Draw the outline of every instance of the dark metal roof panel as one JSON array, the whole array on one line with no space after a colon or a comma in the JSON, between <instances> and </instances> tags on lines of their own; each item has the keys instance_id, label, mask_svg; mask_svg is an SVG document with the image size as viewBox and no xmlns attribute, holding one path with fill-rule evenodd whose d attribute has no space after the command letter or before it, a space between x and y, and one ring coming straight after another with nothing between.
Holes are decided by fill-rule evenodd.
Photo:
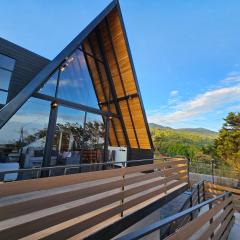
<instances>
[{"instance_id":1,"label":"dark metal roof panel","mask_svg":"<svg viewBox=\"0 0 240 240\"><path fill-rule=\"evenodd\" d=\"M15 97L37 74L37 73L45 67L49 62L49 60L41 56L26 49L15 44L0 37L0 53L10 57L16 60L16 61L9 88L8 101L9 101Z\"/></svg>"}]
</instances>

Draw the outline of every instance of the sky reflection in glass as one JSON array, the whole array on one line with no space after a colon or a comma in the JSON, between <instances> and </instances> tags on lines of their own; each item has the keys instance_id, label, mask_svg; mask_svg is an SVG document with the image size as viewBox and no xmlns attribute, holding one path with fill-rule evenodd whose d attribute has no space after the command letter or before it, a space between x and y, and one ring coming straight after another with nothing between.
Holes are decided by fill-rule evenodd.
<instances>
[{"instance_id":1,"label":"sky reflection in glass","mask_svg":"<svg viewBox=\"0 0 240 240\"><path fill-rule=\"evenodd\" d=\"M76 50L74 54L70 56L66 62L62 67L60 76L58 92L58 96L56 97L66 100L93 107L98 108L98 104L97 100L93 86L92 81L89 74L85 59L83 54L80 50Z\"/></svg>"}]
</instances>

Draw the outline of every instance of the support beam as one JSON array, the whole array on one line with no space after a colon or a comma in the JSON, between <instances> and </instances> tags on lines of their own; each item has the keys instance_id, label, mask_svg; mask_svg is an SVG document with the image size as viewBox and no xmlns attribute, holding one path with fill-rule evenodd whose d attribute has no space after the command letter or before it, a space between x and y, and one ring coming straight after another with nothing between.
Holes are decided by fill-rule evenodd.
<instances>
[{"instance_id":1,"label":"support beam","mask_svg":"<svg viewBox=\"0 0 240 240\"><path fill-rule=\"evenodd\" d=\"M101 54L104 62L104 64L106 71L107 76L110 86L113 98L117 112L118 115L120 120L123 132L127 146L131 147L130 146L130 143L128 137L125 125L124 123L122 113L119 104L116 99L117 99L117 95L116 92L112 78L110 68L105 54L103 49L103 45L101 36L98 26L96 29L96 36L100 51Z\"/></svg>"},{"instance_id":2,"label":"support beam","mask_svg":"<svg viewBox=\"0 0 240 240\"><path fill-rule=\"evenodd\" d=\"M94 61L96 68L100 84L104 99L108 106L108 112L110 112L109 106L110 102L109 103L110 99L110 89L108 89L108 93L106 93L106 89L104 87L103 82L103 78L100 70L99 67L98 63L94 57ZM91 38L87 38L87 42L91 51L93 54L94 56L94 52L91 40L89 39ZM118 143L117 134L116 136L115 125L114 128L114 134L117 141ZM98 107L101 109L101 106ZM93 78L92 76L92 80L93 82ZM112 123L113 125L115 124L113 123ZM94 81L93 84L94 86ZM104 63L103 64L104 66ZM96 94L97 96L97 93ZM118 144L119 146L119 143Z\"/></svg>"},{"instance_id":3,"label":"support beam","mask_svg":"<svg viewBox=\"0 0 240 240\"><path fill-rule=\"evenodd\" d=\"M112 36L109 28L109 24L108 23L107 18L105 18L105 23L107 27L107 31L109 40L110 41L113 54L114 58L117 68L118 73L120 80L124 95L126 98L126 92L122 76L119 65L115 50L114 45L112 40ZM140 148L140 146L136 130L135 125L133 119L132 113L129 104L129 98L127 98L126 101L129 114L130 118L134 133L135 139L137 143L138 148Z\"/></svg>"},{"instance_id":4,"label":"support beam","mask_svg":"<svg viewBox=\"0 0 240 240\"><path fill-rule=\"evenodd\" d=\"M133 93L135 94L131 94L121 97L117 98L117 100L118 102L127 100L132 99L139 96L138 93ZM107 105L109 103L107 102L102 102L99 104L103 105ZM112 100L110 100L110 103L114 103L114 101Z\"/></svg>"},{"instance_id":5,"label":"support beam","mask_svg":"<svg viewBox=\"0 0 240 240\"><path fill-rule=\"evenodd\" d=\"M45 147L44 152L43 163L43 167L49 167L51 162L52 144L53 143L56 126L57 116L58 109L58 105L54 102L52 103L51 104L51 111L50 111L48 127L47 131Z\"/></svg>"},{"instance_id":6,"label":"support beam","mask_svg":"<svg viewBox=\"0 0 240 240\"><path fill-rule=\"evenodd\" d=\"M110 116L115 117L119 117L117 114L113 113L108 113L95 108L94 108L80 104L61 99L57 99L54 97L49 96L44 94L38 93L33 94L33 98L34 97L45 100L50 101L54 101L60 105L71 108L75 109L89 112L100 115L104 115L105 116L109 114Z\"/></svg>"},{"instance_id":7,"label":"support beam","mask_svg":"<svg viewBox=\"0 0 240 240\"><path fill-rule=\"evenodd\" d=\"M103 162L108 162L108 151L109 139L108 135L109 137L109 117L107 117L109 116L105 117L105 131L104 146L104 157Z\"/></svg>"}]
</instances>

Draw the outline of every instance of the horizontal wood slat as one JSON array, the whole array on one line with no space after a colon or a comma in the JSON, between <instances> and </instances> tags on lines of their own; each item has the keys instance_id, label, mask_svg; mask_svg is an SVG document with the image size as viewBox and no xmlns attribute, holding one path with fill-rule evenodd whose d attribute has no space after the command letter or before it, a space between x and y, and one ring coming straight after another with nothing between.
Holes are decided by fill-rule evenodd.
<instances>
[{"instance_id":1,"label":"horizontal wood slat","mask_svg":"<svg viewBox=\"0 0 240 240\"><path fill-rule=\"evenodd\" d=\"M124 169L120 168L118 169L106 170L102 171L98 171L94 172L94 174L91 172L83 173L68 175L60 176L45 178L30 180L19 181L1 184L0 187L0 197L3 197L17 194L21 194L34 191L46 190L48 189L61 187L74 184L103 179L109 178L111 177L122 176Z\"/></svg>"},{"instance_id":2,"label":"horizontal wood slat","mask_svg":"<svg viewBox=\"0 0 240 240\"><path fill-rule=\"evenodd\" d=\"M68 202L87 197L100 193L112 190L123 186L127 186L134 183L141 183L143 184L130 190L124 191L124 197L130 196L129 192L134 192L136 193L141 192L143 188L146 189L165 183L174 179L178 179L179 175L175 174L170 176L167 178L162 178L156 181L154 179L160 176L161 172L153 172L155 173L147 174L144 176L139 176L128 179L126 179L127 183L123 183L123 179L115 181L109 183L99 184L98 185L73 191L56 194L52 196L47 196L14 204L12 204L10 208L4 206L0 208L1 215L0 216L0 221L9 218L15 217L24 214L30 213L34 211L41 210L45 208L48 208ZM153 179L155 181L145 184L145 180L150 180ZM187 176L183 172L180 177Z\"/></svg>"},{"instance_id":3,"label":"horizontal wood slat","mask_svg":"<svg viewBox=\"0 0 240 240\"><path fill-rule=\"evenodd\" d=\"M5 219L14 217L40 210L69 202L94 195L100 193L112 190L123 186L123 180L120 180L116 181L91 187L81 189L73 191L60 193L61 194L56 194L51 196L47 196L31 200L26 201L11 205L11 207L5 207L7 206L0 207L0 221L4 220Z\"/></svg>"},{"instance_id":4,"label":"horizontal wood slat","mask_svg":"<svg viewBox=\"0 0 240 240\"><path fill-rule=\"evenodd\" d=\"M136 167L132 167L116 169L107 170L101 171L97 171L92 174L92 172L82 173L70 175L62 176L58 176L54 177L37 179L6 183L0 185L0 197L4 197L9 196L15 194L21 194L34 191L47 190L47 189L56 188L69 185L86 182L102 179L110 178L111 177L122 176L123 174L127 174L139 172L152 170L157 168L158 164L148 164L146 165L141 165ZM170 163L170 161L164 163L164 165L173 164L175 165L177 163L175 161ZM174 169L169 170L167 171L174 171ZM187 162L185 160L181 162ZM178 170L176 167L176 171Z\"/></svg>"},{"instance_id":5,"label":"horizontal wood slat","mask_svg":"<svg viewBox=\"0 0 240 240\"><path fill-rule=\"evenodd\" d=\"M230 192L235 194L240 195L240 191L239 189L231 188L226 186L216 185L218 184L213 184L209 182L206 182L205 184L206 188L211 189L217 190L219 191L223 191Z\"/></svg>"},{"instance_id":6,"label":"horizontal wood slat","mask_svg":"<svg viewBox=\"0 0 240 240\"><path fill-rule=\"evenodd\" d=\"M234 212L231 212L224 221L221 226L214 235L213 240L219 240L221 236L226 229L227 227L230 223L233 218L234 220L233 213Z\"/></svg>"},{"instance_id":7,"label":"horizontal wood slat","mask_svg":"<svg viewBox=\"0 0 240 240\"><path fill-rule=\"evenodd\" d=\"M153 172L146 174L143 175L143 174L137 176L129 177L124 179L124 185L127 186L132 184L137 183L141 181L145 181L158 177L162 176L163 178L163 172L157 171L158 172Z\"/></svg>"},{"instance_id":8,"label":"horizontal wood slat","mask_svg":"<svg viewBox=\"0 0 240 240\"><path fill-rule=\"evenodd\" d=\"M220 239L221 240L227 240L232 227L234 223L234 219L233 217L227 227L227 229L225 229L225 231L223 235Z\"/></svg>"},{"instance_id":9,"label":"horizontal wood slat","mask_svg":"<svg viewBox=\"0 0 240 240\"><path fill-rule=\"evenodd\" d=\"M143 195L139 197L129 201L125 203L124 204L124 210L126 210L130 208L134 207L138 204L143 203L143 202L148 200L167 191L168 190L177 186L185 182L181 181L177 181L173 183L172 183L161 188L151 192Z\"/></svg>"},{"instance_id":10,"label":"horizontal wood slat","mask_svg":"<svg viewBox=\"0 0 240 240\"><path fill-rule=\"evenodd\" d=\"M205 183L206 189L207 193L208 192L207 196L210 196L208 197L219 195L223 193L224 192L231 192L233 195L233 200L234 206L237 211L240 211L240 190L238 189L220 185L211 183L212 182L207 182Z\"/></svg>"},{"instance_id":11,"label":"horizontal wood slat","mask_svg":"<svg viewBox=\"0 0 240 240\"><path fill-rule=\"evenodd\" d=\"M59 236L71 236L94 226L111 218L119 219L124 210L126 215L142 207L150 201L158 199L167 194L171 190L182 186L182 184L187 184L187 174L181 170L187 167L183 165L186 161L181 161L181 166L174 161L169 160L164 163L141 165L130 167L92 172L46 178L8 183L0 184L0 194L2 197L0 200L0 239L16 239L16 233L18 238L29 236L34 236L38 233L43 233L47 236L49 235L58 239L63 239ZM48 229L57 228L56 232L52 234L51 230L47 235ZM76 219L75 223L72 219ZM66 223L73 222L70 224Z\"/></svg>"},{"instance_id":12,"label":"horizontal wood slat","mask_svg":"<svg viewBox=\"0 0 240 240\"><path fill-rule=\"evenodd\" d=\"M155 167L156 169L156 165L154 164L145 164L147 165L143 165L131 167L124 168L125 172L124 170L124 174L130 174L138 172L142 172L147 171L154 170Z\"/></svg>"},{"instance_id":13,"label":"horizontal wood slat","mask_svg":"<svg viewBox=\"0 0 240 240\"><path fill-rule=\"evenodd\" d=\"M207 229L204 232L199 239L200 240L204 240L209 238L214 232L224 219L224 218L228 216L228 214L232 216L233 216L233 206L232 204L230 205L225 209L224 210L216 219L214 219L213 223L209 225Z\"/></svg>"},{"instance_id":14,"label":"horizontal wood slat","mask_svg":"<svg viewBox=\"0 0 240 240\"><path fill-rule=\"evenodd\" d=\"M168 240L183 240L187 239L193 235L195 233L206 223L210 221L210 219L220 211L232 201L232 198L227 198L226 200L221 203L217 205L213 208L199 216L183 227L179 229L173 234L166 239ZM230 205L228 209L232 209L232 205Z\"/></svg>"},{"instance_id":15,"label":"horizontal wood slat","mask_svg":"<svg viewBox=\"0 0 240 240\"><path fill-rule=\"evenodd\" d=\"M104 222L104 221L117 215L119 215L119 213L122 209L122 206L120 205L117 206L110 209L100 213L80 222L76 222L76 223L66 228L61 228L57 229L60 230L53 233L54 234L46 235L48 236L44 239L51 239L64 240L76 235L80 232L84 231L100 223ZM76 239L80 239L82 238L78 238Z\"/></svg>"}]
</instances>

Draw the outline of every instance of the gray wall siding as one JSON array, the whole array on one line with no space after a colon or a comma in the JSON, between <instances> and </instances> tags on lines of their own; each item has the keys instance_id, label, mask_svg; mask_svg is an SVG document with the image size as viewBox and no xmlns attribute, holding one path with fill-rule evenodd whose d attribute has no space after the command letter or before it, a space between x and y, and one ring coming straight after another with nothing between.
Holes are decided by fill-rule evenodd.
<instances>
[{"instance_id":1,"label":"gray wall siding","mask_svg":"<svg viewBox=\"0 0 240 240\"><path fill-rule=\"evenodd\" d=\"M27 83L31 81L34 76L44 67L45 67L49 60L28 50L21 47L2 38L0 38L0 53L8 56L15 59L16 61L15 66L11 80L9 88L8 100L6 101L10 101Z\"/></svg>"}]
</instances>

